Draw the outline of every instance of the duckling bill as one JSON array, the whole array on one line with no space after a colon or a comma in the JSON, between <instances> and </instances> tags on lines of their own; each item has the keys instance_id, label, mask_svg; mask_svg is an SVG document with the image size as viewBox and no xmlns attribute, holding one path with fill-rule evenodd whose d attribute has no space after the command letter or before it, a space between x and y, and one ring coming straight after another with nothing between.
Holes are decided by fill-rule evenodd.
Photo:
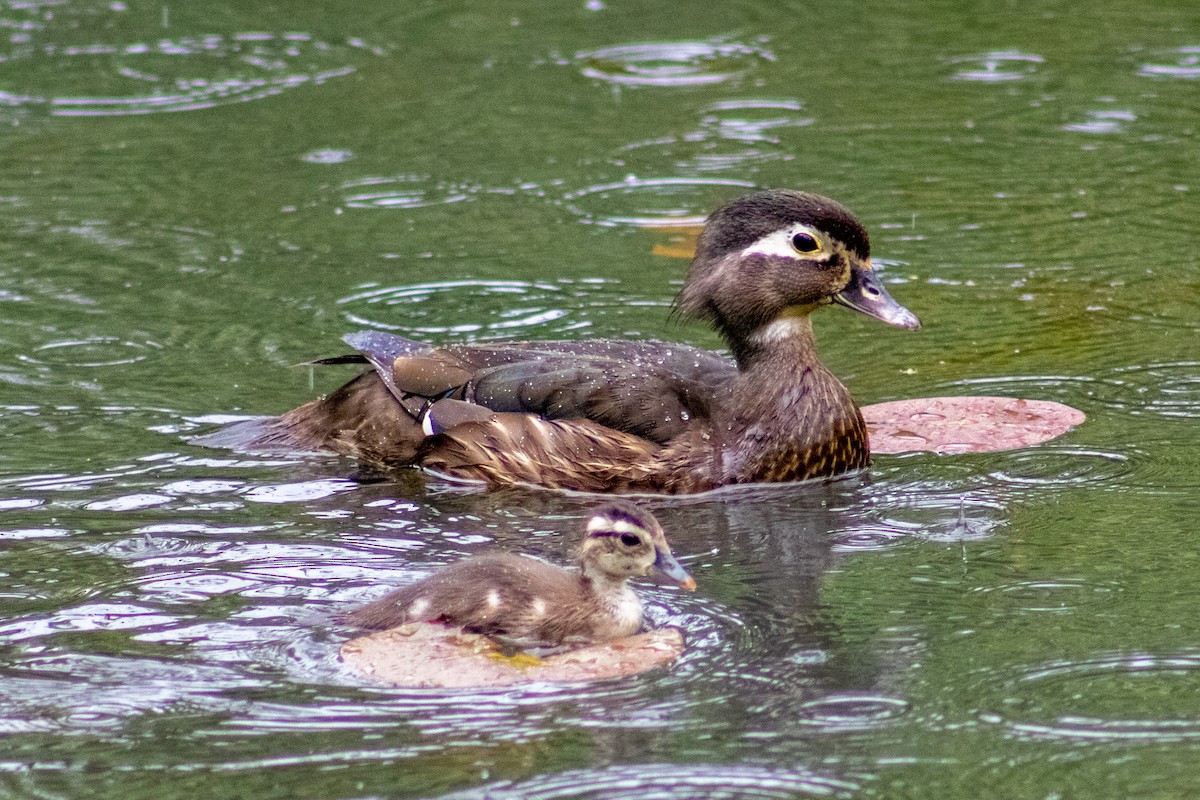
<instances>
[{"instance_id":1,"label":"duckling bill","mask_svg":"<svg viewBox=\"0 0 1200 800\"><path fill-rule=\"evenodd\" d=\"M383 630L410 622L433 621L464 628L468 631L554 645L606 641L635 634L642 628L642 603L627 584L629 578L656 571L686 589L695 589L695 581L673 557L660 525L651 514L627 502L615 501L596 509L588 519L585 536L578 553L578 570L569 570L515 554L490 554L468 558L448 565L427 578L393 592L346 616L347 622L366 629Z\"/></svg>"},{"instance_id":2,"label":"duckling bill","mask_svg":"<svg viewBox=\"0 0 1200 800\"><path fill-rule=\"evenodd\" d=\"M832 476L868 466L870 453L866 425L848 389L822 364L816 352L810 314L835 303L901 328L918 329L918 318L892 298L872 268L867 231L847 209L827 197L791 190L769 190L740 197L712 212L674 309L682 316L707 322L724 338L734 358L672 342L606 340L433 346L382 332L359 332L345 338L361 354L330 361L367 363L372 367L336 391L276 418L246 422L200 439L200 443L246 450L330 450L383 466L416 465L457 478L482 481L494 488L522 484L595 492L699 492L730 484L793 481Z\"/></svg>"}]
</instances>

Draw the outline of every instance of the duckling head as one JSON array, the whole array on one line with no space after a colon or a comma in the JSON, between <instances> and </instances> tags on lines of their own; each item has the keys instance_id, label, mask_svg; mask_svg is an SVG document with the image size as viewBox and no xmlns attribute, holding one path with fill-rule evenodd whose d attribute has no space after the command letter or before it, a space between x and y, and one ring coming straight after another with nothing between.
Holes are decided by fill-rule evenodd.
<instances>
[{"instance_id":1,"label":"duckling head","mask_svg":"<svg viewBox=\"0 0 1200 800\"><path fill-rule=\"evenodd\" d=\"M850 211L835 201L819 195L784 189L758 192L735 199L713 212L705 223L685 285L676 299L677 312L711 322L727 341L740 362L747 343L773 323L803 318L822 305L838 303L895 326L915 329L921 326L918 318L891 297L871 267L868 233Z\"/></svg>"},{"instance_id":2,"label":"duckling head","mask_svg":"<svg viewBox=\"0 0 1200 800\"><path fill-rule=\"evenodd\" d=\"M654 569L673 582L688 590L693 590L697 584L673 556L662 529L656 518L645 510L627 501L611 501L593 511L588 520L585 538L580 548L579 559L585 575L602 575L611 580L624 580L630 577L647 575Z\"/></svg>"}]
</instances>

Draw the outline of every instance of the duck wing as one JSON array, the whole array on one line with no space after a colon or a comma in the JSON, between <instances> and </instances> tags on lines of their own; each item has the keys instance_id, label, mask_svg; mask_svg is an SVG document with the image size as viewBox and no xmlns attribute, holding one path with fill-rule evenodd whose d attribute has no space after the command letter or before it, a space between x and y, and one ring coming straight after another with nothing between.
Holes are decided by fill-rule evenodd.
<instances>
[{"instance_id":1,"label":"duck wing","mask_svg":"<svg viewBox=\"0 0 1200 800\"><path fill-rule=\"evenodd\" d=\"M502 634L546 640L560 639L577 631L558 632L564 610L584 606L590 609L579 574L524 556L506 553L495 553L468 558L448 565L427 578L399 589L346 615L343 619L350 624L365 629L382 630L413 622L441 622L485 634Z\"/></svg>"},{"instance_id":2,"label":"duck wing","mask_svg":"<svg viewBox=\"0 0 1200 800\"><path fill-rule=\"evenodd\" d=\"M644 440L644 444L663 444L708 421L721 390L737 373L734 364L716 353L674 343L606 340L433 346L390 333L371 331L351 334L344 338L359 354L321 360L316 364L365 364L372 367L330 394L276 417L247 420L193 439L194 443L246 452L266 451L329 450L378 464L412 464L425 436L420 424L429 406L446 397L471 403L495 412L534 415L557 421L585 421ZM589 438L598 431L584 427Z\"/></svg>"},{"instance_id":3,"label":"duck wing","mask_svg":"<svg viewBox=\"0 0 1200 800\"><path fill-rule=\"evenodd\" d=\"M676 437L698 420L708 419L717 390L737 373L733 363L712 352L672 343L617 341L540 342L430 347L391 334L371 332L346 336L346 341L360 351L395 399L417 416L428 402L448 397L473 403L497 412L530 413L557 420L588 420L662 444Z\"/></svg>"}]
</instances>

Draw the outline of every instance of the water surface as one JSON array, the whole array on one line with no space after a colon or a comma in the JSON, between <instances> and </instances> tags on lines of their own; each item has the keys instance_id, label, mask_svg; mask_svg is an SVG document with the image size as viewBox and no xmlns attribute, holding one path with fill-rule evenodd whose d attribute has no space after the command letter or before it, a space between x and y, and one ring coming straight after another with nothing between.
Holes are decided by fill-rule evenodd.
<instances>
[{"instance_id":1,"label":"water surface","mask_svg":"<svg viewBox=\"0 0 1200 800\"><path fill-rule=\"evenodd\" d=\"M842 6L581 2L551 10L540 4L163 4L63 1L0 3L0 788L12 797L1107 797L1192 795L1200 734L1197 523L1200 510L1200 285L1195 245L1200 16L1188 2L952 6L934 2ZM341 351L340 335L367 327L438 341L634 336L720 346L713 333L666 316L687 262L669 256L677 230L749 186L796 186L836 196L862 216L892 293L925 321L911 334L833 308L816 320L823 356L862 402L937 395L1001 394L1062 401L1088 413L1087 424L1044 447L987 455L878 457L870 473L822 485L773 487L650 502L701 588L641 587L652 622L684 629L690 649L673 668L604 683L456 693L370 688L340 670L338 613L465 554L496 547L567 560L589 500L542 492L477 493L407 474L372 482L338 458L250 458L188 445L186 437L235 415L275 413L334 387L350 372L292 366Z\"/></svg>"}]
</instances>

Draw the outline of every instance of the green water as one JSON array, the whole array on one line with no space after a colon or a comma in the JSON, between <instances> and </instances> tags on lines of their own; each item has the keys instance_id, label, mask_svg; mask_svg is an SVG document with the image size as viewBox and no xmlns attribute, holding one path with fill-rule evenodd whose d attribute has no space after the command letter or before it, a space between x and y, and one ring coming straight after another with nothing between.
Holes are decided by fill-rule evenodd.
<instances>
[{"instance_id":1,"label":"green water","mask_svg":"<svg viewBox=\"0 0 1200 800\"><path fill-rule=\"evenodd\" d=\"M1195 232L1199 216L1200 8L1193 2L811 4L547 3L143 4L137 2L0 2L0 795L16 797L612 797L1186 797L1195 794L1200 722L1200 547L1200 275ZM1087 424L1043 447L988 455L877 457L869 477L651 504L700 587L695 595L643 586L650 619L685 630L690 649L671 669L602 684L468 693L372 689L340 670L338 613L465 553L496 546L566 560L589 500L542 493L473 494L407 475L389 483L356 483L354 464L334 459L247 459L185 443L226 415L278 413L338 384L348 372L291 365L343 351L339 336L369 326L435 341L635 336L719 345L711 332L666 318L686 262L653 253L671 234L638 223L694 218L749 185L799 187L838 197L866 222L891 292L926 323L910 334L834 309L816 320L824 359L862 401L987 393L1062 401L1088 413Z\"/></svg>"}]
</instances>

